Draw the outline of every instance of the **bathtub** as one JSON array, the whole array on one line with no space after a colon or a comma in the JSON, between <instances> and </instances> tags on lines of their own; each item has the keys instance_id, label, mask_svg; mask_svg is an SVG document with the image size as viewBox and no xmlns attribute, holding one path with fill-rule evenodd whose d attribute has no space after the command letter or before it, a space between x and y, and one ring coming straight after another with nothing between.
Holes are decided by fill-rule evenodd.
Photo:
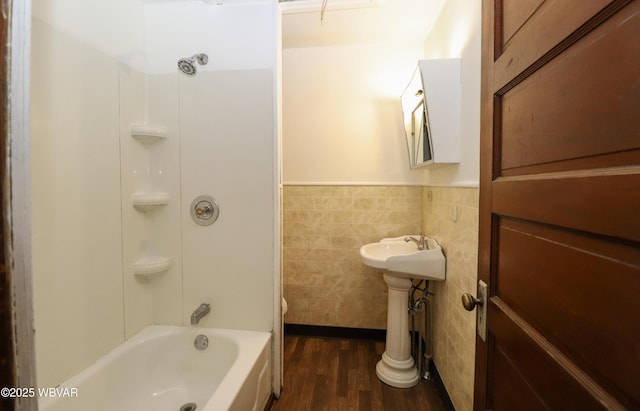
<instances>
[{"instance_id":1,"label":"bathtub","mask_svg":"<svg viewBox=\"0 0 640 411\"><path fill-rule=\"evenodd\" d=\"M166 326L149 326L110 352L88 368L60 385L58 398L40 396L38 409L46 411L104 410L133 411L216 411L220 410L263 411L271 395L271 334L264 332ZM195 338L201 334L208 338L208 348L198 351L194 346Z\"/></svg>"}]
</instances>

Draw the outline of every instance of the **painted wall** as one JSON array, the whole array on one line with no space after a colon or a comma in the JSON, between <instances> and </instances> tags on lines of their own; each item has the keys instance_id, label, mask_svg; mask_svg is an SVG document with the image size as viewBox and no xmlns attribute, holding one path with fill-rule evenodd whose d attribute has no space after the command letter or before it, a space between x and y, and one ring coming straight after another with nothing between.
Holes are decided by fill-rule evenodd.
<instances>
[{"instance_id":1,"label":"painted wall","mask_svg":"<svg viewBox=\"0 0 640 411\"><path fill-rule=\"evenodd\" d=\"M479 5L450 0L446 2L431 32L424 43L420 38L414 45L410 42L374 43L302 48L284 48L283 54L283 183L291 184L422 184L477 187L479 179L480 79L480 32ZM414 170L409 170L399 97L408 83L419 59L461 57L462 122L461 127L461 159L460 164Z\"/></svg>"},{"instance_id":2,"label":"painted wall","mask_svg":"<svg viewBox=\"0 0 640 411\"><path fill-rule=\"evenodd\" d=\"M34 288L38 377L40 386L55 386L87 366L150 323L188 325L191 312L202 302L211 302L213 311L200 325L268 331L273 328L276 211L275 126L276 13L274 1L253 2L233 1L222 7L180 2L130 3L136 25L136 40L153 33L184 30L184 24L168 25L163 16L172 15L176 22L224 21L230 38L245 38L220 49L221 37L213 24L190 32L199 39L181 37L185 44L179 55L169 48L162 50L151 42L140 49L168 55L147 54L142 60L126 58L128 49L105 44L100 34L116 27L109 16L94 25L76 22L78 18L99 19L102 15L66 0L39 3L34 17L32 84L32 168ZM191 198L200 193L212 194L221 204L220 220L210 228L197 227L189 218ZM213 63L192 79L176 71L176 58L214 49ZM171 258L170 269L145 279L134 276L133 265L149 255ZM130 137L131 124L166 127L168 139L148 147ZM166 192L170 203L144 213L132 205L132 194ZM250 33L256 41L246 41L246 25L258 16L263 19ZM151 63L138 66L158 69L151 74L135 68L148 57Z\"/></svg>"},{"instance_id":3,"label":"painted wall","mask_svg":"<svg viewBox=\"0 0 640 411\"><path fill-rule=\"evenodd\" d=\"M283 49L283 183L288 184L316 184L320 183L341 184L420 184L424 178L424 172L408 170L408 157L399 97L408 83L418 60L422 55L422 43L413 44L401 43L383 43L326 47L292 48Z\"/></svg>"},{"instance_id":4,"label":"painted wall","mask_svg":"<svg viewBox=\"0 0 640 411\"><path fill-rule=\"evenodd\" d=\"M425 58L462 57L462 123L461 128L462 148L460 164L427 171L427 180L423 200L423 231L437 239L442 246L447 258L447 281L433 284L433 322L434 360L456 409L460 411L471 410L473 406L473 389L475 358L475 332L476 314L464 310L460 302L462 293L476 294L478 239L478 200L479 190L475 188L458 188L450 186L476 186L479 179L481 29L481 3L463 0L448 0L425 44Z\"/></svg>"},{"instance_id":5,"label":"painted wall","mask_svg":"<svg viewBox=\"0 0 640 411\"><path fill-rule=\"evenodd\" d=\"M481 2L470 2L462 0L447 0L432 30L424 43L424 58L461 58L461 119L461 159L459 164L443 166L438 168L426 170L426 185L467 186L477 187L479 183L479 151L480 117L481 12Z\"/></svg>"}]
</instances>

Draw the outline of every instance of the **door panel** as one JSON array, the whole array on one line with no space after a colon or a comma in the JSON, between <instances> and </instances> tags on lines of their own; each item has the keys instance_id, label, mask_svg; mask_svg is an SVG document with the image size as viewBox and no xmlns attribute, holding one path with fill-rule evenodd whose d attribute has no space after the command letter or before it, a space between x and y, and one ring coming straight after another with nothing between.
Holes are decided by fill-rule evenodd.
<instances>
[{"instance_id":1,"label":"door panel","mask_svg":"<svg viewBox=\"0 0 640 411\"><path fill-rule=\"evenodd\" d=\"M524 320L511 310L508 305L499 298L493 297L490 303L488 312L492 322L491 327L495 330L492 351L494 362L493 375L489 382L517 374L530 389L547 410L580 410L621 409L621 405L614 398L601 388L562 354L547 340ZM495 385L492 390L493 410L510 409L515 410L542 409L524 402L513 408L501 408L499 399L503 396L509 396L513 394L500 392ZM512 369L502 369L500 364L494 364L499 360L501 355ZM503 389L510 391L517 387L507 385Z\"/></svg>"},{"instance_id":2,"label":"door panel","mask_svg":"<svg viewBox=\"0 0 640 411\"><path fill-rule=\"evenodd\" d=\"M526 177L496 179L493 184L493 203L496 214L510 216L585 231L590 233L636 241L640 241L640 188L640 167L629 167L570 173L556 173L531 175Z\"/></svg>"},{"instance_id":3,"label":"door panel","mask_svg":"<svg viewBox=\"0 0 640 411\"><path fill-rule=\"evenodd\" d=\"M493 81L495 91L499 90L515 77L523 72L564 40L574 33L597 14L602 12L605 16L619 6L620 1L604 0L548 0L536 9L531 9L531 14L524 19L510 16L509 8L517 10L520 0L496 0L495 12L497 17L492 35L495 46L493 53L496 66ZM503 38L505 31L509 29L511 19L525 21L511 38Z\"/></svg>"},{"instance_id":4,"label":"door panel","mask_svg":"<svg viewBox=\"0 0 640 411\"><path fill-rule=\"evenodd\" d=\"M479 279L489 284L487 341L477 338L475 409L576 409L640 409L640 380L637 376L640 349L640 217L640 0L615 1L547 1L487 0L483 2L483 45Z\"/></svg>"},{"instance_id":5,"label":"door panel","mask_svg":"<svg viewBox=\"0 0 640 411\"><path fill-rule=\"evenodd\" d=\"M523 410L530 409L542 410L549 409L547 404L538 396L524 376L522 376L515 365L510 361L501 349L494 351L493 365L495 377L492 381L493 385L491 389L495 394L492 399L495 409Z\"/></svg>"},{"instance_id":6,"label":"door panel","mask_svg":"<svg viewBox=\"0 0 640 411\"><path fill-rule=\"evenodd\" d=\"M501 131L495 138L502 138L501 170L637 149L640 136L640 117L636 103L640 94L640 65L632 63L638 59L636 43L640 42L640 15L635 15L630 18L611 20L590 33L536 72L504 93L497 93L502 101L495 107L501 111L498 123L494 126ZM640 158L640 151L636 150L636 160Z\"/></svg>"},{"instance_id":7,"label":"door panel","mask_svg":"<svg viewBox=\"0 0 640 411\"><path fill-rule=\"evenodd\" d=\"M507 43L544 2L546 0L505 0L502 7L503 44Z\"/></svg>"},{"instance_id":8,"label":"door panel","mask_svg":"<svg viewBox=\"0 0 640 411\"><path fill-rule=\"evenodd\" d=\"M633 249L622 246L612 247L609 242L537 225L515 221L503 220L500 225L497 248L500 256L496 276L499 280L495 294L499 297L543 336L600 384L608 386L621 392L637 390L638 384L634 376L637 371L637 363L630 362L629 358L640 358L640 345L627 327L637 321L640 305L637 292L640 288L640 253ZM603 295L616 295L608 304L599 304Z\"/></svg>"}]
</instances>

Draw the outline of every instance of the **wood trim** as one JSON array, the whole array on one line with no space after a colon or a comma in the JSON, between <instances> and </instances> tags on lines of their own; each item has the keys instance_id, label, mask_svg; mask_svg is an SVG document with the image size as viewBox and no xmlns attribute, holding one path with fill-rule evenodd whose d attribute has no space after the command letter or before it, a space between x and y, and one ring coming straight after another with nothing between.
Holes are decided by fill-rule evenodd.
<instances>
[{"instance_id":1,"label":"wood trim","mask_svg":"<svg viewBox=\"0 0 640 411\"><path fill-rule=\"evenodd\" d=\"M554 1L543 4L532 18L531 22L551 16L546 23L550 27L556 28L561 27L563 31L557 33L553 36L544 36L533 31L536 25L531 23L531 29L520 32L509 41L495 58L496 67L500 77L493 79L495 94L502 94L536 71L542 66L554 58L633 0L591 0L587 2L579 1ZM509 50L520 50L524 49L530 52L526 55L516 55ZM567 21L566 16L571 16L571 21ZM585 21L589 16L593 16L589 20Z\"/></svg>"},{"instance_id":2,"label":"wood trim","mask_svg":"<svg viewBox=\"0 0 640 411\"><path fill-rule=\"evenodd\" d=\"M3 217L7 219L3 240L8 274L11 280L12 318L13 322L12 331L14 358L15 387L28 388L36 388L36 379L31 272L30 183L29 174L30 164L29 160L30 140L29 136L30 114L29 94L30 72L30 36L31 2L23 1L2 0L2 15L10 23L6 29L7 41L2 43L4 59L3 94L4 103L3 112L4 137L5 147L10 149L4 155L6 175L3 181ZM37 398L17 398L12 409L16 411L25 410L33 411L38 409Z\"/></svg>"},{"instance_id":3,"label":"wood trim","mask_svg":"<svg viewBox=\"0 0 640 411\"><path fill-rule=\"evenodd\" d=\"M272 392L263 410L266 411L272 410L270 409L272 408L275 398L275 397L273 393Z\"/></svg>"},{"instance_id":4,"label":"wood trim","mask_svg":"<svg viewBox=\"0 0 640 411\"><path fill-rule=\"evenodd\" d=\"M431 376L437 391L443 403L444 407L446 411L455 411L455 408L449 395L447 391L443 381L434 361L431 361L429 365L429 369Z\"/></svg>"},{"instance_id":5,"label":"wood trim","mask_svg":"<svg viewBox=\"0 0 640 411\"><path fill-rule=\"evenodd\" d=\"M503 27L502 44L508 44L510 39L519 32L528 21L545 2L545 0L519 0L515 1L507 1L498 9L502 10L502 25Z\"/></svg>"},{"instance_id":6,"label":"wood trim","mask_svg":"<svg viewBox=\"0 0 640 411\"><path fill-rule=\"evenodd\" d=\"M7 12L11 6L11 0L1 0L0 7L3 11L0 15L0 52L3 57L3 63L0 67L0 103L2 107L0 114L0 133L1 137L0 148L0 181L2 185L0 196L0 210L2 217L0 228L1 243L0 248L0 335L4 336L0 341L0 387L17 387L16 355L16 342L14 328L13 288L11 266L9 257L11 248L10 235L10 205L11 193L9 166L7 148L10 143L9 129L8 125L10 118L8 99L9 91L7 80L9 50L6 48L10 38L9 31L9 16ZM16 402L14 398L0 396L0 409L14 409Z\"/></svg>"},{"instance_id":7,"label":"wood trim","mask_svg":"<svg viewBox=\"0 0 640 411\"><path fill-rule=\"evenodd\" d=\"M493 71L492 67L493 63L493 35L492 31L493 21L493 0L484 0L482 7L482 51L481 78L481 126L480 159L479 222L479 268L478 273L479 279L483 280L489 284L490 249L491 233L491 186L494 176L492 161L494 155L492 141L494 124L492 81Z\"/></svg>"},{"instance_id":8,"label":"wood trim","mask_svg":"<svg viewBox=\"0 0 640 411\"><path fill-rule=\"evenodd\" d=\"M520 181L516 178L501 178L493 184L494 200L493 211L504 216L512 216L575 229L584 230L600 235L640 242L640 220L637 216L640 205L640 201L629 202L624 194L635 191L640 185L640 174L637 174L637 167L629 167L586 173L561 173L553 175L531 177L526 181ZM599 218L602 214L609 212L609 216L605 221ZM612 194L604 198L600 194L606 190ZM565 194L557 197L558 191ZM579 214L574 210L580 210Z\"/></svg>"},{"instance_id":9,"label":"wood trim","mask_svg":"<svg viewBox=\"0 0 640 411\"><path fill-rule=\"evenodd\" d=\"M385 341L386 337L386 330L382 329L372 329L356 328L340 327L324 326L295 324L284 324L284 331L285 335L290 335L310 337L324 337L331 338L354 339L377 341Z\"/></svg>"},{"instance_id":10,"label":"wood trim","mask_svg":"<svg viewBox=\"0 0 640 411\"><path fill-rule=\"evenodd\" d=\"M506 177L529 176L538 174L553 173L557 173L569 170L585 170L601 168L617 167L621 165L626 165L631 166L636 164L640 164L640 149L633 149L635 150L624 151L571 159L565 159L541 164L503 169L500 173L502 177Z\"/></svg>"},{"instance_id":11,"label":"wood trim","mask_svg":"<svg viewBox=\"0 0 640 411\"><path fill-rule=\"evenodd\" d=\"M494 122L493 99L493 63L499 52L497 41L494 35L494 28L498 28L498 23L494 21L494 11L502 0L483 0L482 4L481 67L481 129L480 154L479 224L478 278L488 284L491 291L490 265L491 259L491 241L493 226L491 211L491 186L494 175L493 165L494 149L492 140ZM476 359L474 391L474 411L485 410L488 403L487 394L487 374L483 371L487 369L488 351L488 344L476 336ZM497 20L501 16L496 16Z\"/></svg>"}]
</instances>

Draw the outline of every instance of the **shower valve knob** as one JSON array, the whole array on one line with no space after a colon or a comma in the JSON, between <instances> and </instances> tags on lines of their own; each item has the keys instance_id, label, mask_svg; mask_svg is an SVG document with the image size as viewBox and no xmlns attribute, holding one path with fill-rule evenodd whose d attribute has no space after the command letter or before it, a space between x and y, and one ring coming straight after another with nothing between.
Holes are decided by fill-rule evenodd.
<instances>
[{"instance_id":1,"label":"shower valve knob","mask_svg":"<svg viewBox=\"0 0 640 411\"><path fill-rule=\"evenodd\" d=\"M199 203L197 207L196 208L196 214L200 217L207 218L212 214L212 210L210 206L209 205L205 203L206 204Z\"/></svg>"},{"instance_id":2,"label":"shower valve knob","mask_svg":"<svg viewBox=\"0 0 640 411\"><path fill-rule=\"evenodd\" d=\"M191 216L194 222L199 225L206 226L213 224L217 220L219 213L219 207L216 201L212 196L202 195L193 200L191 207Z\"/></svg>"}]
</instances>

